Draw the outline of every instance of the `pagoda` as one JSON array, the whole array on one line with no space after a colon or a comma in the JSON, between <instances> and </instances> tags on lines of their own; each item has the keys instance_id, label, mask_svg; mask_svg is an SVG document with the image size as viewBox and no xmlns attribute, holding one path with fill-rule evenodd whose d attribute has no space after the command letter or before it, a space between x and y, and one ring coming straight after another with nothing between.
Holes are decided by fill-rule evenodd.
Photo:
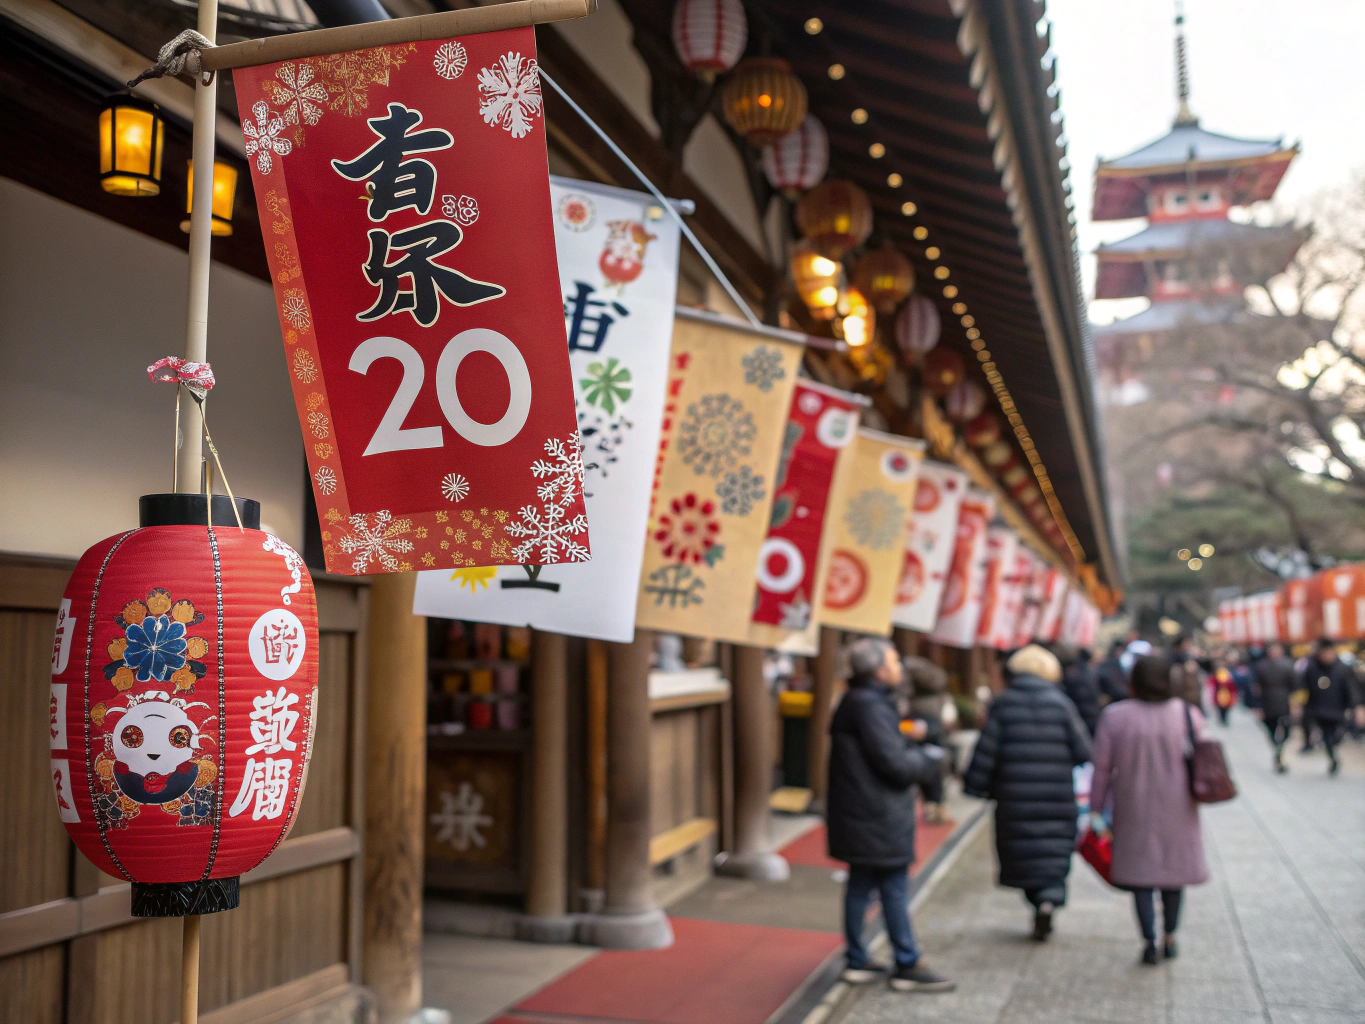
<instances>
[{"instance_id":1,"label":"pagoda","mask_svg":"<svg viewBox=\"0 0 1365 1024\"><path fill-rule=\"evenodd\" d=\"M1229 220L1230 209L1270 199L1299 149L1297 145L1286 148L1280 139L1241 139L1207 131L1191 109L1183 13L1176 14L1177 115L1168 134L1126 155L1097 163L1092 220L1101 221L1147 218L1147 226L1128 238L1098 247L1095 299L1147 297L1151 304L1142 313L1093 329L1102 382L1119 402L1125 392L1137 400L1144 392L1125 389L1159 346L1162 336L1176 329L1237 322L1250 315L1243 300L1244 289L1284 270L1303 241L1303 232L1289 226L1261 226Z\"/></svg>"}]
</instances>

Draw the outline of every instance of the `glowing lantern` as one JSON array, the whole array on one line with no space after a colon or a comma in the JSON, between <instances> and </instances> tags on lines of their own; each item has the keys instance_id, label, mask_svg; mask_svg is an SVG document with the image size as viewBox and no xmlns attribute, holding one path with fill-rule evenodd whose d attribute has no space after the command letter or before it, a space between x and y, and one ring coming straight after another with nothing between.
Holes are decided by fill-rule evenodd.
<instances>
[{"instance_id":1,"label":"glowing lantern","mask_svg":"<svg viewBox=\"0 0 1365 1024\"><path fill-rule=\"evenodd\" d=\"M925 387L933 394L942 397L965 378L965 366L961 357L951 349L935 348L925 355L922 369Z\"/></svg>"},{"instance_id":2,"label":"glowing lantern","mask_svg":"<svg viewBox=\"0 0 1365 1024\"><path fill-rule=\"evenodd\" d=\"M675 48L684 65L691 71L709 81L733 67L743 53L747 40L747 20L740 0L678 0L673 12L672 35Z\"/></svg>"},{"instance_id":3,"label":"glowing lantern","mask_svg":"<svg viewBox=\"0 0 1365 1024\"><path fill-rule=\"evenodd\" d=\"M964 429L964 436L970 446L977 449L982 448L999 440L1002 435L1002 430L999 420L989 412L980 414L968 423Z\"/></svg>"},{"instance_id":4,"label":"glowing lantern","mask_svg":"<svg viewBox=\"0 0 1365 1024\"><path fill-rule=\"evenodd\" d=\"M853 183L840 179L824 180L802 196L796 207L795 218L802 232L822 255L837 260L866 241L872 230L872 212L870 203L864 191Z\"/></svg>"},{"instance_id":5,"label":"glowing lantern","mask_svg":"<svg viewBox=\"0 0 1365 1024\"><path fill-rule=\"evenodd\" d=\"M872 339L875 332L875 313L857 288L849 288L840 296L836 309L839 316L834 322L834 334L853 348L866 345Z\"/></svg>"},{"instance_id":6,"label":"glowing lantern","mask_svg":"<svg viewBox=\"0 0 1365 1024\"><path fill-rule=\"evenodd\" d=\"M962 423L973 419L983 411L986 401L986 394L979 384L969 379L965 379L950 390L945 398L945 409L949 417L956 422Z\"/></svg>"},{"instance_id":7,"label":"glowing lantern","mask_svg":"<svg viewBox=\"0 0 1365 1024\"><path fill-rule=\"evenodd\" d=\"M895 321L895 332L898 345L906 358L912 360L929 352L937 346L941 333L941 322L940 315L934 303L924 295L912 295L900 311Z\"/></svg>"},{"instance_id":8,"label":"glowing lantern","mask_svg":"<svg viewBox=\"0 0 1365 1024\"><path fill-rule=\"evenodd\" d=\"M157 106L128 94L121 94L108 99L99 116L100 181L103 190L117 195L135 197L159 195L164 139L164 126Z\"/></svg>"},{"instance_id":9,"label":"glowing lantern","mask_svg":"<svg viewBox=\"0 0 1365 1024\"><path fill-rule=\"evenodd\" d=\"M829 158L828 137L819 120L808 113L797 128L776 141L762 152L762 165L765 175L772 186L791 199L819 183L827 171Z\"/></svg>"},{"instance_id":10,"label":"glowing lantern","mask_svg":"<svg viewBox=\"0 0 1365 1024\"><path fill-rule=\"evenodd\" d=\"M984 447L980 453L981 459L987 468L998 474L1016 461L1016 457L1010 444L1004 438Z\"/></svg>"},{"instance_id":11,"label":"glowing lantern","mask_svg":"<svg viewBox=\"0 0 1365 1024\"><path fill-rule=\"evenodd\" d=\"M762 57L745 59L725 81L722 96L723 112L729 125L756 146L765 146L775 142L797 129L807 114L807 96L805 88L785 60Z\"/></svg>"},{"instance_id":12,"label":"glowing lantern","mask_svg":"<svg viewBox=\"0 0 1365 1024\"><path fill-rule=\"evenodd\" d=\"M843 269L841 264L817 254L809 242L802 240L792 246L791 266L793 278L799 296L814 318L821 320L831 320L836 316L838 303L843 285Z\"/></svg>"},{"instance_id":13,"label":"glowing lantern","mask_svg":"<svg viewBox=\"0 0 1365 1024\"><path fill-rule=\"evenodd\" d=\"M889 315L903 302L913 289L915 281L913 269L909 261L899 252L890 246L865 253L855 266L853 277L854 283L878 312Z\"/></svg>"},{"instance_id":14,"label":"glowing lantern","mask_svg":"<svg viewBox=\"0 0 1365 1024\"><path fill-rule=\"evenodd\" d=\"M285 839L299 809L316 714L318 647L316 604L311 580L300 556L280 540L259 530L259 503L238 499L246 529L239 529L228 498L214 497L211 529L204 495L147 495L140 500L142 527L101 541L82 555L62 598L53 650L50 710L51 768L60 816L77 847L102 871L131 881L134 916L176 916L230 909L238 903L238 877L264 860Z\"/></svg>"},{"instance_id":15,"label":"glowing lantern","mask_svg":"<svg viewBox=\"0 0 1365 1024\"><path fill-rule=\"evenodd\" d=\"M215 160L213 170L213 187L211 233L215 236L230 236L233 230L232 220L238 176L238 169L227 161ZM193 160L189 161L186 214L192 214L193 196ZM190 220L181 222L181 229L188 233L190 229Z\"/></svg>"}]
</instances>

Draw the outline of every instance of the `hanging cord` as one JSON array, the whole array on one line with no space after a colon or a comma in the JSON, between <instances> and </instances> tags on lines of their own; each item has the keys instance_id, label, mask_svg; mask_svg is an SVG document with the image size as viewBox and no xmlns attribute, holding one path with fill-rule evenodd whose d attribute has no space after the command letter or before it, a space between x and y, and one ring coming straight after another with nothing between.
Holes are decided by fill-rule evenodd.
<instances>
[{"instance_id":1,"label":"hanging cord","mask_svg":"<svg viewBox=\"0 0 1365 1024\"><path fill-rule=\"evenodd\" d=\"M214 46L213 42L198 31L187 28L160 49L156 63L126 84L130 90L145 80L188 73L195 76L203 75L200 51ZM204 84L212 81L213 72L208 72Z\"/></svg>"},{"instance_id":2,"label":"hanging cord","mask_svg":"<svg viewBox=\"0 0 1365 1024\"><path fill-rule=\"evenodd\" d=\"M199 410L202 431L229 496L240 531L245 528L233 493L222 467L220 457L208 431L203 401L216 382L209 363L189 361L172 355L157 361L147 368L148 377L155 383L170 383L176 386L176 449L177 457L173 470L173 491L177 486L178 454L180 443L180 390L182 386L191 396ZM208 526L212 528L211 495L211 475L206 463L203 468L204 493L208 510Z\"/></svg>"},{"instance_id":3,"label":"hanging cord","mask_svg":"<svg viewBox=\"0 0 1365 1024\"><path fill-rule=\"evenodd\" d=\"M755 327L766 327L752 310L695 235L675 207L610 137L554 79L542 68L538 69L540 77L553 88L570 107L609 148L648 190L677 223L683 234L698 253L732 300L741 310L750 324Z\"/></svg>"},{"instance_id":4,"label":"hanging cord","mask_svg":"<svg viewBox=\"0 0 1365 1024\"><path fill-rule=\"evenodd\" d=\"M200 414L204 437L229 497L240 531L244 530L243 521L233 493L222 466L217 449L212 440L207 427L203 404L203 400L194 394L191 390ZM206 491L209 495L209 504L211 508L211 494L208 490L208 474L205 472L205 483Z\"/></svg>"}]
</instances>

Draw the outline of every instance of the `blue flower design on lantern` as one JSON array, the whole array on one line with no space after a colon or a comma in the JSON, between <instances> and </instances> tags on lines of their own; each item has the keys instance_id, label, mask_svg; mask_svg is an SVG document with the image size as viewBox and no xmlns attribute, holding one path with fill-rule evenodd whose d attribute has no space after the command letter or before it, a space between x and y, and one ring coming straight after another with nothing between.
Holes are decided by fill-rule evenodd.
<instances>
[{"instance_id":1,"label":"blue flower design on lantern","mask_svg":"<svg viewBox=\"0 0 1365 1024\"><path fill-rule=\"evenodd\" d=\"M159 616L147 616L141 622L128 625L126 629L127 646L123 654L124 663L136 672L137 682L164 682L171 673L185 666L187 645L185 625L164 614Z\"/></svg>"}]
</instances>

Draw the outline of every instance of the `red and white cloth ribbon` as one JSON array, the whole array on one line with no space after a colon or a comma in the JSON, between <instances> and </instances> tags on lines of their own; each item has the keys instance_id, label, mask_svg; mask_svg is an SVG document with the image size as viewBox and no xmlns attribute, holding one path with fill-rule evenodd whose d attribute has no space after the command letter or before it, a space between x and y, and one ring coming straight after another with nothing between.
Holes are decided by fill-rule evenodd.
<instances>
[{"instance_id":1,"label":"red and white cloth ribbon","mask_svg":"<svg viewBox=\"0 0 1365 1024\"><path fill-rule=\"evenodd\" d=\"M146 369L152 382L182 383L197 399L202 400L208 391L214 387L215 379L209 363L189 361L175 356L168 356L157 361Z\"/></svg>"}]
</instances>

